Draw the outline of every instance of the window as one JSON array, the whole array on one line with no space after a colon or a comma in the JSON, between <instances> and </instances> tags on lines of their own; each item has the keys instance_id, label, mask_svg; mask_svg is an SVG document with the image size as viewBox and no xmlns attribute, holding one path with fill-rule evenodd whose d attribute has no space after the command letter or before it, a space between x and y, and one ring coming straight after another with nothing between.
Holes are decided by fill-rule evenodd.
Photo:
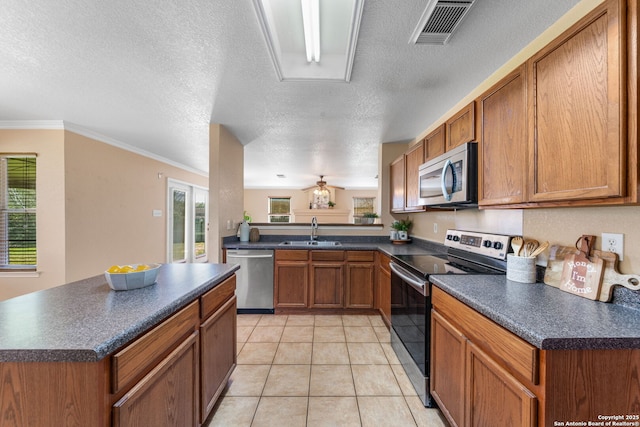
<instances>
[{"instance_id":1,"label":"window","mask_svg":"<svg viewBox=\"0 0 640 427\"><path fill-rule=\"evenodd\" d=\"M290 197L269 197L268 222L271 223L289 223L291 214L290 211Z\"/></svg>"},{"instance_id":2,"label":"window","mask_svg":"<svg viewBox=\"0 0 640 427\"><path fill-rule=\"evenodd\" d=\"M0 269L35 269L37 261L36 240L36 159L35 155L6 155L0 155Z\"/></svg>"},{"instance_id":3,"label":"window","mask_svg":"<svg viewBox=\"0 0 640 427\"><path fill-rule=\"evenodd\" d=\"M374 213L375 199L374 197L353 197L353 216L354 224L359 224L363 223L362 218L365 213Z\"/></svg>"},{"instance_id":4,"label":"window","mask_svg":"<svg viewBox=\"0 0 640 427\"><path fill-rule=\"evenodd\" d=\"M208 219L208 190L169 179L168 210L168 262L207 262L206 243L206 235Z\"/></svg>"}]
</instances>

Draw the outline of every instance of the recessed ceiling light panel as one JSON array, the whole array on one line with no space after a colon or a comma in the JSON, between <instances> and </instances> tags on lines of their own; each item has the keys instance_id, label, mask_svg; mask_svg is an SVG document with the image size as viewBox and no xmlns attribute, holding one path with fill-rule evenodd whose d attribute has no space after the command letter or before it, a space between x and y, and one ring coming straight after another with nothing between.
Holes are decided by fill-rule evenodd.
<instances>
[{"instance_id":1,"label":"recessed ceiling light panel","mask_svg":"<svg viewBox=\"0 0 640 427\"><path fill-rule=\"evenodd\" d=\"M303 11L302 4L309 0L253 0L262 31L279 80L321 80L350 82L352 67L363 8L364 0L322 0L318 2L319 38L313 42L312 53L308 59L305 41L305 29L303 23Z\"/></svg>"}]
</instances>

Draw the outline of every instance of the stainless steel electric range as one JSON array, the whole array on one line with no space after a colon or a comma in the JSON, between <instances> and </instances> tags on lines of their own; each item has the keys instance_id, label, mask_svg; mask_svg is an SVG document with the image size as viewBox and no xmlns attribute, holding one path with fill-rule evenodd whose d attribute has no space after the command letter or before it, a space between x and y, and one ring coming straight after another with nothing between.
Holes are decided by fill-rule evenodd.
<instances>
[{"instance_id":1,"label":"stainless steel electric range","mask_svg":"<svg viewBox=\"0 0 640 427\"><path fill-rule=\"evenodd\" d=\"M432 407L436 405L429 392L429 368L431 293L429 276L437 274L506 274L506 255L510 246L510 236L448 229L444 243L448 252L417 255L395 255L390 265L392 271L391 288L391 345L425 406Z\"/></svg>"}]
</instances>

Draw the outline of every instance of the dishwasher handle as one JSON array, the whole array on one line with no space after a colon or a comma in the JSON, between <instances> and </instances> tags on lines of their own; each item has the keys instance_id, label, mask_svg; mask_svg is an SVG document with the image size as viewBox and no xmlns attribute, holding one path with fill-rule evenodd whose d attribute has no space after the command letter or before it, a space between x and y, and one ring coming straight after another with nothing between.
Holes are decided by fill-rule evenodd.
<instances>
[{"instance_id":1,"label":"dishwasher handle","mask_svg":"<svg viewBox=\"0 0 640 427\"><path fill-rule=\"evenodd\" d=\"M230 258L253 258L251 259L260 258L273 258L273 254L239 254L227 251L227 259Z\"/></svg>"}]
</instances>

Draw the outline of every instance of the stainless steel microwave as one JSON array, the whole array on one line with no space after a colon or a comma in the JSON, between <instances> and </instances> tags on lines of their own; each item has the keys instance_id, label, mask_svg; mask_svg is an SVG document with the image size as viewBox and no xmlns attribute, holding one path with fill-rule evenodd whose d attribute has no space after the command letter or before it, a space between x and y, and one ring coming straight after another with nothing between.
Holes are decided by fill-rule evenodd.
<instances>
[{"instance_id":1,"label":"stainless steel microwave","mask_svg":"<svg viewBox=\"0 0 640 427\"><path fill-rule=\"evenodd\" d=\"M419 204L429 207L477 207L478 177L477 142L469 142L453 149L419 166Z\"/></svg>"}]
</instances>

